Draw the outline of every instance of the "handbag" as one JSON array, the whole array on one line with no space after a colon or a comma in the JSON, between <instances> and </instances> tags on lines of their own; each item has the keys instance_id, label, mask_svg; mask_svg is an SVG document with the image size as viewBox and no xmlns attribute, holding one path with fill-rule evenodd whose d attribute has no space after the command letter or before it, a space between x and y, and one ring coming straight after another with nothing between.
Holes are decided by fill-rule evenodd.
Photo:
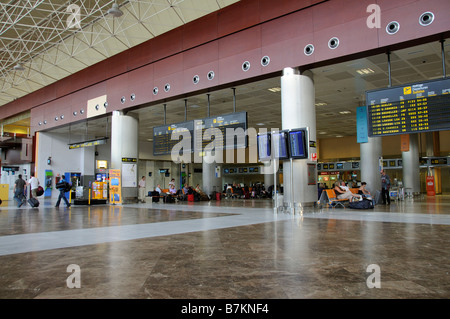
<instances>
[{"instance_id":1,"label":"handbag","mask_svg":"<svg viewBox=\"0 0 450 319\"><path fill-rule=\"evenodd\" d=\"M44 190L42 186L38 186L37 190L36 191L36 195L38 196L42 196L44 194Z\"/></svg>"}]
</instances>

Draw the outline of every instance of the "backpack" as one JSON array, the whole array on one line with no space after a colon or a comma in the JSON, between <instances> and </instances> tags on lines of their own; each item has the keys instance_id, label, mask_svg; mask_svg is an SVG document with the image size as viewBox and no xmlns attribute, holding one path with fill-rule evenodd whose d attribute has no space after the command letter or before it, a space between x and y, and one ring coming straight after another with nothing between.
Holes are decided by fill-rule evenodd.
<instances>
[{"instance_id":1,"label":"backpack","mask_svg":"<svg viewBox=\"0 0 450 319\"><path fill-rule=\"evenodd\" d=\"M366 199L361 200L363 201L358 201L349 203L349 208L354 209L374 209L373 202Z\"/></svg>"},{"instance_id":2,"label":"backpack","mask_svg":"<svg viewBox=\"0 0 450 319\"><path fill-rule=\"evenodd\" d=\"M72 185L66 182L65 183L65 192L69 192L72 188Z\"/></svg>"}]
</instances>

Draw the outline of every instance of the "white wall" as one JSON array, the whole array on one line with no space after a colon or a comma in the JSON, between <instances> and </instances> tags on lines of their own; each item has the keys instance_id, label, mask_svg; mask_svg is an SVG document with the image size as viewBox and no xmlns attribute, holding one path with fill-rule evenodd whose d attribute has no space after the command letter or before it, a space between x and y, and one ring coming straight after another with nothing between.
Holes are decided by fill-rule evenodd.
<instances>
[{"instance_id":1,"label":"white wall","mask_svg":"<svg viewBox=\"0 0 450 319\"><path fill-rule=\"evenodd\" d=\"M55 189L55 177L59 174L60 177L67 172L79 172L83 175L94 175L95 171L95 147L87 147L69 150L69 142L73 142L74 136L71 136L69 141L69 136L55 133L40 132L38 136L38 154L36 166L36 176L42 185L44 185L46 170L51 170L53 173L52 186L53 184L52 198L58 198L58 193ZM51 156L51 165L47 165L47 159Z\"/></svg>"}]
</instances>

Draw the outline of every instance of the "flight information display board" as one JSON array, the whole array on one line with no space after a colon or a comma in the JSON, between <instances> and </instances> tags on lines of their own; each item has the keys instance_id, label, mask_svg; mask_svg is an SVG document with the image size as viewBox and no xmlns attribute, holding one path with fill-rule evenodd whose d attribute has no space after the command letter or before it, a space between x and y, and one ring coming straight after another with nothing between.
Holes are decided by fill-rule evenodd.
<instances>
[{"instance_id":1,"label":"flight information display board","mask_svg":"<svg viewBox=\"0 0 450 319\"><path fill-rule=\"evenodd\" d=\"M445 79L435 80L366 92L366 96L368 117L368 135L372 137L388 135L407 134L431 131L450 130L450 78Z\"/></svg>"},{"instance_id":2,"label":"flight information display board","mask_svg":"<svg viewBox=\"0 0 450 319\"><path fill-rule=\"evenodd\" d=\"M258 154L258 159L261 161L267 161L271 160L271 133L263 133L265 134L260 134L257 136Z\"/></svg>"},{"instance_id":3,"label":"flight information display board","mask_svg":"<svg viewBox=\"0 0 450 319\"><path fill-rule=\"evenodd\" d=\"M273 132L272 135L273 142L274 148L274 158L279 159L287 159L289 158L288 147L288 135L287 131L281 131L277 132Z\"/></svg>"},{"instance_id":4,"label":"flight information display board","mask_svg":"<svg viewBox=\"0 0 450 319\"><path fill-rule=\"evenodd\" d=\"M196 144L193 146L199 149L205 149L206 146L225 149L243 148L247 148L247 138L246 134L247 126L247 112L237 112L224 115L195 120L194 121L194 139ZM228 144L227 141L227 129L232 129L228 131L230 138L233 131L238 135L233 137L234 142Z\"/></svg>"},{"instance_id":5,"label":"flight information display board","mask_svg":"<svg viewBox=\"0 0 450 319\"><path fill-rule=\"evenodd\" d=\"M307 139L307 133L306 129L299 129L295 130L289 131L289 142L290 156L295 159L303 159L308 158Z\"/></svg>"},{"instance_id":6,"label":"flight information display board","mask_svg":"<svg viewBox=\"0 0 450 319\"><path fill-rule=\"evenodd\" d=\"M188 138L189 140L185 142L191 145L190 153L192 150L192 139L194 127L194 121L187 121L189 122L184 122L173 124L156 127L153 130L153 155L170 155L173 147L182 140L181 133L184 138ZM180 133L178 139L172 141L172 135L175 130Z\"/></svg>"}]
</instances>

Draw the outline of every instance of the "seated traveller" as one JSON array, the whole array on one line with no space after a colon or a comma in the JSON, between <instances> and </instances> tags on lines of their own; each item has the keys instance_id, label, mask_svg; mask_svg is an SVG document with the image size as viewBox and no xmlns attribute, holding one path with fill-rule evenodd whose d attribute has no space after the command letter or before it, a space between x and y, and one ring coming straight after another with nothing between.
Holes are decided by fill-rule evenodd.
<instances>
[{"instance_id":1,"label":"seated traveller","mask_svg":"<svg viewBox=\"0 0 450 319\"><path fill-rule=\"evenodd\" d=\"M367 184L366 182L362 182L360 187L358 189L358 194L363 196L364 197L371 197L371 193L365 188Z\"/></svg>"},{"instance_id":2,"label":"seated traveller","mask_svg":"<svg viewBox=\"0 0 450 319\"><path fill-rule=\"evenodd\" d=\"M362 196L354 194L349 190L346 190L339 185L341 183L337 182L335 184L334 190L338 199L347 199L350 201L358 200L362 200Z\"/></svg>"},{"instance_id":3,"label":"seated traveller","mask_svg":"<svg viewBox=\"0 0 450 319\"><path fill-rule=\"evenodd\" d=\"M170 195L174 195L173 196L177 194L177 191L174 184L171 184L169 190Z\"/></svg>"}]
</instances>

